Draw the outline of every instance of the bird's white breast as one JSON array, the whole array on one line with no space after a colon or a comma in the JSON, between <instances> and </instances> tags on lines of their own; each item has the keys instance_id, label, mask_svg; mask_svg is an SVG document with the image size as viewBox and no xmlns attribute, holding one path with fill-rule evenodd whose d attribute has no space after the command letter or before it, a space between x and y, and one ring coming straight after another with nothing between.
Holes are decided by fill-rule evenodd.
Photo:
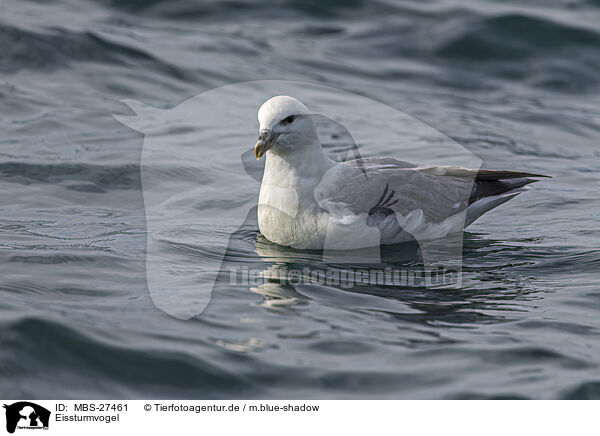
<instances>
[{"instance_id":1,"label":"bird's white breast","mask_svg":"<svg viewBox=\"0 0 600 436\"><path fill-rule=\"evenodd\" d=\"M327 218L324 211L319 207L314 198L314 187L321 178L299 177L297 173L275 157L270 157L264 174L259 196L258 207L258 223L260 232L269 240L278 244L301 249L322 249L323 245Z\"/></svg>"}]
</instances>

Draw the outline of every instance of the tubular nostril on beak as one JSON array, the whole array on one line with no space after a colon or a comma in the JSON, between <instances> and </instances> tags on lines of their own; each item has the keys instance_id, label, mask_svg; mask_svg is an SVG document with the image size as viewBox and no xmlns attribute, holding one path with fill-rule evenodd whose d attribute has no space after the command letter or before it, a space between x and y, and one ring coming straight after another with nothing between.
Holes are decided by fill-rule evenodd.
<instances>
[{"instance_id":1,"label":"tubular nostril on beak","mask_svg":"<svg viewBox=\"0 0 600 436\"><path fill-rule=\"evenodd\" d=\"M259 135L258 139L261 140L265 141L266 140L270 137L271 133L272 132L268 129L262 129L259 134Z\"/></svg>"}]
</instances>

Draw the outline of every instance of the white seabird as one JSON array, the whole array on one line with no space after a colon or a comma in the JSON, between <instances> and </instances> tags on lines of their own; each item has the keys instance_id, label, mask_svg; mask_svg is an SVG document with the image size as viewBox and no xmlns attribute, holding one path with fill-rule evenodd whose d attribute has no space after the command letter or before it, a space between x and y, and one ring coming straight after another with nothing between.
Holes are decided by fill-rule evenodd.
<instances>
[{"instance_id":1,"label":"white seabird","mask_svg":"<svg viewBox=\"0 0 600 436\"><path fill-rule=\"evenodd\" d=\"M541 175L517 171L468 169L455 167L420 166L394 159L382 157L364 158L338 163L329 158L320 143L315 124L307 107L296 99L288 96L276 96L265 102L259 110L260 135L255 147L255 158L267 155L258 203L258 223L260 232L271 242L299 249L321 249L325 248L345 250L392 244L413 240L431 240L461 231L483 214L524 191L524 186L535 181L534 177L548 177Z\"/></svg>"}]
</instances>

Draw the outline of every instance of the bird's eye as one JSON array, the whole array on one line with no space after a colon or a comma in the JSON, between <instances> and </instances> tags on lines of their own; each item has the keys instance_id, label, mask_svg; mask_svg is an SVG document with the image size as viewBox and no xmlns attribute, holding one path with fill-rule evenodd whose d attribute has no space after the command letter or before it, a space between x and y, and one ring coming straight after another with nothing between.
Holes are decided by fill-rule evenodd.
<instances>
[{"instance_id":1,"label":"bird's eye","mask_svg":"<svg viewBox=\"0 0 600 436\"><path fill-rule=\"evenodd\" d=\"M293 115L291 115L282 120L282 124L289 124L293 122L295 118Z\"/></svg>"}]
</instances>

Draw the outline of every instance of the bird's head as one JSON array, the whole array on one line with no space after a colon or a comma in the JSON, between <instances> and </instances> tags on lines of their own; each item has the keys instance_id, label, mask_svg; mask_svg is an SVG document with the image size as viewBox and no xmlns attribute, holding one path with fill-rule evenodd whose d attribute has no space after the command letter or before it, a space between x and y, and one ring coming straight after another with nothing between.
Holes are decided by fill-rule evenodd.
<instances>
[{"instance_id":1,"label":"bird's head","mask_svg":"<svg viewBox=\"0 0 600 436\"><path fill-rule=\"evenodd\" d=\"M307 107L297 99L287 96L276 96L266 101L259 110L258 117L260 128L258 141L255 146L255 155L257 160L269 150L275 153L288 153L303 147L304 145L311 144L318 140L316 126Z\"/></svg>"}]
</instances>

